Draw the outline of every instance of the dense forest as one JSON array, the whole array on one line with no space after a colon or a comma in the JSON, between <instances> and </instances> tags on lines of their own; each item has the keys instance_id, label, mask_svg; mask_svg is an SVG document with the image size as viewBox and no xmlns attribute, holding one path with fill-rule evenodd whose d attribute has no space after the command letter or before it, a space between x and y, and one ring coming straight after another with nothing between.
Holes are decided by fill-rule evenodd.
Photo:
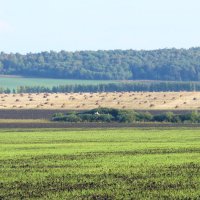
<instances>
[{"instance_id":1,"label":"dense forest","mask_svg":"<svg viewBox=\"0 0 200 200\"><path fill-rule=\"evenodd\" d=\"M165 80L169 81L173 80L180 81L200 81L200 48L192 48L190 49L167 49L148 51L121 50L105 51L86 51L68 52L64 51L58 52L50 51L52 52L45 52L34 54L30 53L25 55L17 54L7 54L2 52L0 55L0 74L29 76L34 77L41 77L62 78L67 79L110 80Z\"/></svg>"}]
</instances>

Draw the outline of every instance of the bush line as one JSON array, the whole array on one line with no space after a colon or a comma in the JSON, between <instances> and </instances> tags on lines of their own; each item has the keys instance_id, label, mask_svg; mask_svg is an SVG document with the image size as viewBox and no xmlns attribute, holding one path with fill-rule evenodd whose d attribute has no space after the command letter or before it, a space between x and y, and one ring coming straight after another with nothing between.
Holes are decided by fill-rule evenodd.
<instances>
[{"instance_id":1,"label":"bush line","mask_svg":"<svg viewBox=\"0 0 200 200\"><path fill-rule=\"evenodd\" d=\"M131 92L163 92L172 91L176 92L183 91L200 91L200 83L196 82L161 82L144 82L146 81L142 82L116 83L101 84L95 85L63 85L50 87L36 86L21 86L16 89L2 88L0 88L0 93L8 93L6 94L13 93L56 93L71 92L75 93L82 92Z\"/></svg>"},{"instance_id":2,"label":"bush line","mask_svg":"<svg viewBox=\"0 0 200 200\"><path fill-rule=\"evenodd\" d=\"M172 112L167 112L163 114L152 115L151 113L147 112L137 112L129 110L124 110L108 108L96 108L98 109L93 109L89 111L81 112L70 112L66 114L60 113L55 113L52 118L52 121L76 122L114 122L123 123L144 122L160 122L179 123L200 123L200 114L196 111L191 112L186 114L175 114Z\"/></svg>"}]
</instances>

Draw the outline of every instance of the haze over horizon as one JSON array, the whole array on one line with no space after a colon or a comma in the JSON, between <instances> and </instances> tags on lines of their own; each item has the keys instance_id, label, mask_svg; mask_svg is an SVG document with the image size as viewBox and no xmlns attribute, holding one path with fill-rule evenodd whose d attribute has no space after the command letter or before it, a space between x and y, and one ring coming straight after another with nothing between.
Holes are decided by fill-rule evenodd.
<instances>
[{"instance_id":1,"label":"haze over horizon","mask_svg":"<svg viewBox=\"0 0 200 200\"><path fill-rule=\"evenodd\" d=\"M68 51L91 50L106 50L121 49L148 50L170 48L188 48L200 46L200 42L199 37L200 33L200 29L198 25L200 3L198 0L170 0L163 2L156 0L149 1L145 0L135 1L137 0L127 0L123 1L117 0L86 0L82 1L78 0L45 0L41 1L37 0L28 0L30 1L20 0L17 1L11 0L4 1L0 0L1 5L0 12L0 40L1 46L0 51L8 53L12 52L14 53L18 52L23 54L31 52L51 51L49 50L59 51L64 50Z\"/></svg>"}]
</instances>

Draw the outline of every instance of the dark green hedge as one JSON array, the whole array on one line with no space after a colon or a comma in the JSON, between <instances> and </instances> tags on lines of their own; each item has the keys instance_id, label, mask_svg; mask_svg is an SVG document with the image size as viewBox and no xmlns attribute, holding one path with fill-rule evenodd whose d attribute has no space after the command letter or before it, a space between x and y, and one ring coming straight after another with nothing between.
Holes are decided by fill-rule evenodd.
<instances>
[{"instance_id":1,"label":"dark green hedge","mask_svg":"<svg viewBox=\"0 0 200 200\"><path fill-rule=\"evenodd\" d=\"M137 112L129 110L124 110L105 108L99 108L84 112L75 112L66 114L58 113L54 114L52 118L53 121L77 122L117 122L122 123L143 122L160 122L181 123L187 122L194 123L200 123L200 113L196 112L195 111L190 113L184 114L175 114L172 112L167 112L163 114L155 115L150 114L152 113L146 112Z\"/></svg>"},{"instance_id":2,"label":"dark green hedge","mask_svg":"<svg viewBox=\"0 0 200 200\"><path fill-rule=\"evenodd\" d=\"M140 81L142 82L131 82L127 83L123 82L115 83L104 84L94 85L64 85L51 87L33 86L22 86L15 90L6 89L0 88L0 93L44 93L42 92L50 93L54 93L73 92L75 93L82 92L132 92L136 91L137 92L151 92L156 91L154 92L169 91L200 91L200 83L198 82L164 82L154 81L144 82Z\"/></svg>"}]
</instances>

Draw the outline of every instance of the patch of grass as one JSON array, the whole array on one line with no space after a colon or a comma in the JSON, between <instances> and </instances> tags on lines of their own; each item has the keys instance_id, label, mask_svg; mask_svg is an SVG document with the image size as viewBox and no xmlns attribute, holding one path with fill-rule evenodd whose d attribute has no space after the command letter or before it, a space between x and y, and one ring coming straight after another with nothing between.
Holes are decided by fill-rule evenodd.
<instances>
[{"instance_id":1,"label":"patch of grass","mask_svg":"<svg viewBox=\"0 0 200 200\"><path fill-rule=\"evenodd\" d=\"M81 130L71 131L61 130L36 130L32 132L21 131L0 131L0 199L200 199L200 130L175 129L167 130L138 130L134 129L106 130Z\"/></svg>"},{"instance_id":2,"label":"patch of grass","mask_svg":"<svg viewBox=\"0 0 200 200\"><path fill-rule=\"evenodd\" d=\"M65 85L83 85L81 84L88 85L96 85L102 83L100 84L113 83L118 81L96 80L74 80L56 79L39 78L35 78L17 77L2 77L1 75L0 80L0 87L4 88L8 88L12 90L12 89L16 89L21 86L39 86L48 87L50 88L54 86Z\"/></svg>"}]
</instances>

